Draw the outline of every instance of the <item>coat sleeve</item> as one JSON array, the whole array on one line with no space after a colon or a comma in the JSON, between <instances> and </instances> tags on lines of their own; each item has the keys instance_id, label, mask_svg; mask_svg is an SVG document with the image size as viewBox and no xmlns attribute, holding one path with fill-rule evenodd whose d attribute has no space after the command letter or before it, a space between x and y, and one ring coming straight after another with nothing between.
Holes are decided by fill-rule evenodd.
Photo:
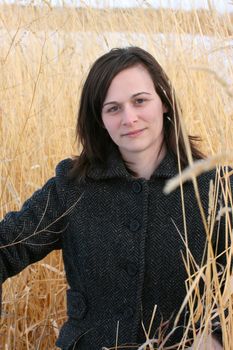
<instances>
[{"instance_id":1,"label":"coat sleeve","mask_svg":"<svg viewBox=\"0 0 233 350\"><path fill-rule=\"evenodd\" d=\"M34 193L31 198L24 203L20 211L8 213L0 223L0 286L7 278L17 274L27 266L41 259L54 249L60 249L62 244L62 237L67 227L67 222L64 195L67 189L65 188L66 184L62 173L58 165L56 177L52 178L39 190Z\"/></svg>"}]
</instances>

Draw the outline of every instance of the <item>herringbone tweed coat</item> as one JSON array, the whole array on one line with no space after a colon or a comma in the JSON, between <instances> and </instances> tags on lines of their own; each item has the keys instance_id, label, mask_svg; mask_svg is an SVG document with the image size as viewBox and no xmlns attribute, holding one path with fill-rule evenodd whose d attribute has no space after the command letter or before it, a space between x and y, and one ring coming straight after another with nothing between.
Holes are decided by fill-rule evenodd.
<instances>
[{"instance_id":1,"label":"herringbone tweed coat","mask_svg":"<svg viewBox=\"0 0 233 350\"><path fill-rule=\"evenodd\" d=\"M169 195L164 194L163 189L166 181L177 174L177 161L169 152L149 180L135 178L128 173L120 157L110 157L107 170L97 167L89 171L86 181L78 184L70 180L67 175L72 165L72 160L68 159L61 162L56 169L56 175L52 178L25 203L20 212L10 212L0 224L0 246L14 244L0 250L1 283L7 278L16 274L28 265L41 259L54 249L62 249L68 285L67 298L67 309L68 319L61 330L57 346L63 349L99 350L103 347L113 347L116 342L116 331L118 326L118 346L125 344L142 344L145 340L141 324L148 330L154 305L158 305L150 336L158 337L156 331L162 321L170 320L166 335L171 329L173 318L181 305L185 295L185 281L187 276L182 257L185 250L184 240L184 225L180 187ZM201 265L206 239L203 225L194 192L193 184L190 180L184 184L183 188L189 248L197 264ZM215 170L201 175L198 179L199 189L206 216L208 215L208 197L210 180L215 178ZM184 312L178 328L172 335L169 345L179 341L185 328ZM219 250L224 249L224 232L220 232Z\"/></svg>"}]
</instances>

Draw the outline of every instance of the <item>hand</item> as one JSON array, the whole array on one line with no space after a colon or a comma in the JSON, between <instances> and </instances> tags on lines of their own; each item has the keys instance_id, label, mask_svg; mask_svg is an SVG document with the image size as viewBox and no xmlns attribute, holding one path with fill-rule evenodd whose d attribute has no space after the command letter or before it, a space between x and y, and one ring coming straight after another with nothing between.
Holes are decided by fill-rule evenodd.
<instances>
[{"instance_id":1,"label":"hand","mask_svg":"<svg viewBox=\"0 0 233 350\"><path fill-rule=\"evenodd\" d=\"M207 340L204 336L202 340L199 339L201 338L199 334L197 337L197 339L194 344L190 347L185 350L223 350L223 348L219 342L211 335L208 335Z\"/></svg>"}]
</instances>

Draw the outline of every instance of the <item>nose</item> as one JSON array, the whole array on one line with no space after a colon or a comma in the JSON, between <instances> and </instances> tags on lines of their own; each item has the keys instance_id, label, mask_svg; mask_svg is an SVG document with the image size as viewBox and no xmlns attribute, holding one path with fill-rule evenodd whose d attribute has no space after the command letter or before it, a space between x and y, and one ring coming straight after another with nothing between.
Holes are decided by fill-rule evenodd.
<instances>
[{"instance_id":1,"label":"nose","mask_svg":"<svg viewBox=\"0 0 233 350\"><path fill-rule=\"evenodd\" d=\"M137 116L135 109L130 105L125 105L123 110L122 113L122 124L125 125L129 125L134 124L137 120L138 119Z\"/></svg>"}]
</instances>

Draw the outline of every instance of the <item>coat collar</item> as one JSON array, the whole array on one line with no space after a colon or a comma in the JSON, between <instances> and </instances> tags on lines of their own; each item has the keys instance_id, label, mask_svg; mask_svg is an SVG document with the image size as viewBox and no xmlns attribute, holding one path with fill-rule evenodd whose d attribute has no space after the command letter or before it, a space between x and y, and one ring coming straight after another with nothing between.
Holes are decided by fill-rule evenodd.
<instances>
[{"instance_id":1,"label":"coat collar","mask_svg":"<svg viewBox=\"0 0 233 350\"><path fill-rule=\"evenodd\" d=\"M132 175L128 172L118 150L113 150L109 157L107 161L107 167L105 168L101 166L97 165L93 166L88 172L88 177L97 180L104 179L117 178L121 178L132 179ZM172 153L168 152L164 158L159 165L155 170L151 177L151 180L158 178L163 178L168 179L174 177L178 172L178 166L177 161L175 157Z\"/></svg>"}]
</instances>

